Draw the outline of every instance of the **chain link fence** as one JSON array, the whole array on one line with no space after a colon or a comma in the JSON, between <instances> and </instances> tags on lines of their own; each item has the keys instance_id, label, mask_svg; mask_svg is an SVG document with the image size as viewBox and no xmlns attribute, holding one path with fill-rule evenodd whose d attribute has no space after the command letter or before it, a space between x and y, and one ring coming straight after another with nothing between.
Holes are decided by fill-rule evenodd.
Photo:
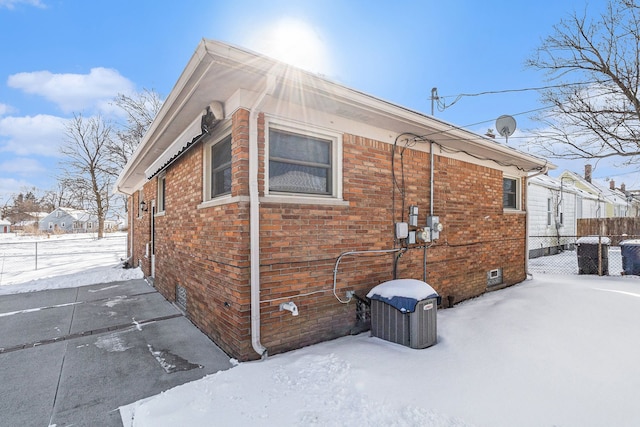
<instances>
[{"instance_id":1,"label":"chain link fence","mask_svg":"<svg viewBox=\"0 0 640 427\"><path fill-rule=\"evenodd\" d=\"M47 238L23 237L4 238L0 239L0 286L11 283L22 277L29 280L30 276L23 273L38 271L43 272L54 271L58 273L64 272L66 266L78 267L84 265L88 268L94 266L113 265L123 260L126 255L126 233L117 233L112 235L107 235L101 239L97 239L95 235L72 236L60 235Z\"/></svg>"},{"instance_id":2,"label":"chain link fence","mask_svg":"<svg viewBox=\"0 0 640 427\"><path fill-rule=\"evenodd\" d=\"M529 236L529 271L533 274L539 273L556 274L599 274L601 271L603 275L619 276L623 274L623 263L620 242L633 239L640 239L640 235L624 235L590 236L586 243L577 244L581 237L577 236L556 235L558 236Z\"/></svg>"}]
</instances>

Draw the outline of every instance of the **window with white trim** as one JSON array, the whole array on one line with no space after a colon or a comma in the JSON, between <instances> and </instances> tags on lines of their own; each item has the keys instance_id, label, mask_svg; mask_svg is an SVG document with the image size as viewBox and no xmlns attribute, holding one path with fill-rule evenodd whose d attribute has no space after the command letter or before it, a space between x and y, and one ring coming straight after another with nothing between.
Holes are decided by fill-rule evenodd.
<instances>
[{"instance_id":1,"label":"window with white trim","mask_svg":"<svg viewBox=\"0 0 640 427\"><path fill-rule=\"evenodd\" d=\"M552 219L553 211L552 204L553 206L552 198L547 198L547 226L551 226L552 224Z\"/></svg>"},{"instance_id":2,"label":"window with white trim","mask_svg":"<svg viewBox=\"0 0 640 427\"><path fill-rule=\"evenodd\" d=\"M165 205L166 183L166 172L162 172L158 177L157 182L157 188L158 212L165 212Z\"/></svg>"},{"instance_id":3,"label":"window with white trim","mask_svg":"<svg viewBox=\"0 0 640 427\"><path fill-rule=\"evenodd\" d=\"M515 178L505 177L503 179L503 209L519 209L520 207L519 198L520 200L519 179Z\"/></svg>"},{"instance_id":4,"label":"window with white trim","mask_svg":"<svg viewBox=\"0 0 640 427\"><path fill-rule=\"evenodd\" d=\"M231 193L232 179L232 135L229 133L205 145L205 178L204 193L203 197L205 201L214 199L221 196L228 195Z\"/></svg>"},{"instance_id":5,"label":"window with white trim","mask_svg":"<svg viewBox=\"0 0 640 427\"><path fill-rule=\"evenodd\" d=\"M268 138L268 161L267 165L268 189L269 194L303 194L313 196L322 196L341 197L339 181L340 174L339 155L341 148L341 137L337 134L309 129L302 129L295 126L278 123L269 123Z\"/></svg>"}]
</instances>

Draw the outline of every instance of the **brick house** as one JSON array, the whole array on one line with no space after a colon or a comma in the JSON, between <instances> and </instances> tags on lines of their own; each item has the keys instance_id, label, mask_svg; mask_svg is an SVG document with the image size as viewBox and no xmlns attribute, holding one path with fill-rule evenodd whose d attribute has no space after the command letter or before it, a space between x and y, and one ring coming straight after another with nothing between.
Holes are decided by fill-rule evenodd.
<instances>
[{"instance_id":1,"label":"brick house","mask_svg":"<svg viewBox=\"0 0 640 427\"><path fill-rule=\"evenodd\" d=\"M215 41L202 40L151 127L117 181L118 191L128 195L130 263L140 266L162 294L182 307L190 319L228 353L241 360L254 359L345 335L358 330L357 310L363 308L351 294L361 297L380 282L396 278L424 279L439 292L447 306L450 297L456 302L525 280L527 263L525 193L527 173L546 169L546 162L434 118L376 98L262 56ZM443 227L437 240L424 242L427 217L438 217ZM281 308L295 304L297 315Z\"/></svg>"}]
</instances>

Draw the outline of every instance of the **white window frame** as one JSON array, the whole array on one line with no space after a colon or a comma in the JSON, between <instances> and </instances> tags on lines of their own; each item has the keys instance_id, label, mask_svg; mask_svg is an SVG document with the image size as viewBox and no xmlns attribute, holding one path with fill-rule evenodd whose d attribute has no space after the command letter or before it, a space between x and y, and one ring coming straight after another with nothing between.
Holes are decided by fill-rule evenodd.
<instances>
[{"instance_id":1,"label":"white window frame","mask_svg":"<svg viewBox=\"0 0 640 427\"><path fill-rule=\"evenodd\" d=\"M342 134L337 132L326 129L277 118L271 117L267 117L265 125L265 154L264 158L265 182L265 198L275 202L308 203L326 204L341 203L347 203L342 201L342 189L343 145ZM273 129L315 138L331 141L331 188L329 194L297 193L271 191L269 183L269 136L271 128Z\"/></svg>"},{"instance_id":2,"label":"white window frame","mask_svg":"<svg viewBox=\"0 0 640 427\"><path fill-rule=\"evenodd\" d=\"M553 206L553 201L551 197L547 197L547 217L546 224L549 228L552 224L553 212L554 211Z\"/></svg>"},{"instance_id":3,"label":"white window frame","mask_svg":"<svg viewBox=\"0 0 640 427\"><path fill-rule=\"evenodd\" d=\"M503 192L503 199L502 197L503 209L505 211L521 211L522 186L520 177L513 176L507 175L503 175L503 181L502 179L503 188L502 186ZM515 181L516 190L515 197L515 207L508 207L504 205L504 180L508 180L506 179Z\"/></svg>"},{"instance_id":4,"label":"white window frame","mask_svg":"<svg viewBox=\"0 0 640 427\"><path fill-rule=\"evenodd\" d=\"M203 192L202 197L203 203L202 207L205 207L216 201L223 200L230 197L230 193L226 193L212 197L211 195L212 181L212 171L213 161L212 150L213 146L221 142L231 135L231 121L228 121L225 125L217 125L215 134L203 145L204 152L203 159ZM231 143L233 151L233 138ZM233 158L232 160L231 166L233 169Z\"/></svg>"},{"instance_id":5,"label":"white window frame","mask_svg":"<svg viewBox=\"0 0 640 427\"><path fill-rule=\"evenodd\" d=\"M157 178L157 198L158 214L166 212L166 171L159 174Z\"/></svg>"}]
</instances>

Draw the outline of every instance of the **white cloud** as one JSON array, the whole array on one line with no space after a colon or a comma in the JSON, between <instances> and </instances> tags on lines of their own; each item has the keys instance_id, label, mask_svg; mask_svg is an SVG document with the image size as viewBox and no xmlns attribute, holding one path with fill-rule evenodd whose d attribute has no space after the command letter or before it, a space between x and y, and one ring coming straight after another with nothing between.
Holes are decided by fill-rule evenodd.
<instances>
[{"instance_id":1,"label":"white cloud","mask_svg":"<svg viewBox=\"0 0 640 427\"><path fill-rule=\"evenodd\" d=\"M9 105L0 103L0 116L3 116L15 111L15 109Z\"/></svg>"},{"instance_id":2,"label":"white cloud","mask_svg":"<svg viewBox=\"0 0 640 427\"><path fill-rule=\"evenodd\" d=\"M0 8L5 8L10 10L14 9L16 5L23 4L30 6L34 6L40 8L46 8L45 4L39 0L0 0Z\"/></svg>"},{"instance_id":3,"label":"white cloud","mask_svg":"<svg viewBox=\"0 0 640 427\"><path fill-rule=\"evenodd\" d=\"M58 117L47 115L35 115L37 116L15 117L8 117L0 118L0 152L11 152L21 156L26 156L32 154L37 154L43 156L59 156L59 148L65 137L65 119Z\"/></svg>"},{"instance_id":4,"label":"white cloud","mask_svg":"<svg viewBox=\"0 0 640 427\"><path fill-rule=\"evenodd\" d=\"M7 174L13 174L25 176L46 172L48 170L39 161L33 158L22 157L18 157L0 163L0 171Z\"/></svg>"},{"instance_id":5,"label":"white cloud","mask_svg":"<svg viewBox=\"0 0 640 427\"><path fill-rule=\"evenodd\" d=\"M30 188L34 187L34 184L24 180L12 178L6 178L0 177L0 203L4 203L9 199L11 195L20 193L21 189Z\"/></svg>"},{"instance_id":6,"label":"white cloud","mask_svg":"<svg viewBox=\"0 0 640 427\"><path fill-rule=\"evenodd\" d=\"M58 105L66 113L81 112L87 109L102 109L120 93L129 93L133 91L135 86L131 81L121 75L117 70L100 67L92 69L88 74L55 74L48 71L27 72L19 73L9 76L7 83L10 87L22 90L27 93L42 96Z\"/></svg>"}]
</instances>

